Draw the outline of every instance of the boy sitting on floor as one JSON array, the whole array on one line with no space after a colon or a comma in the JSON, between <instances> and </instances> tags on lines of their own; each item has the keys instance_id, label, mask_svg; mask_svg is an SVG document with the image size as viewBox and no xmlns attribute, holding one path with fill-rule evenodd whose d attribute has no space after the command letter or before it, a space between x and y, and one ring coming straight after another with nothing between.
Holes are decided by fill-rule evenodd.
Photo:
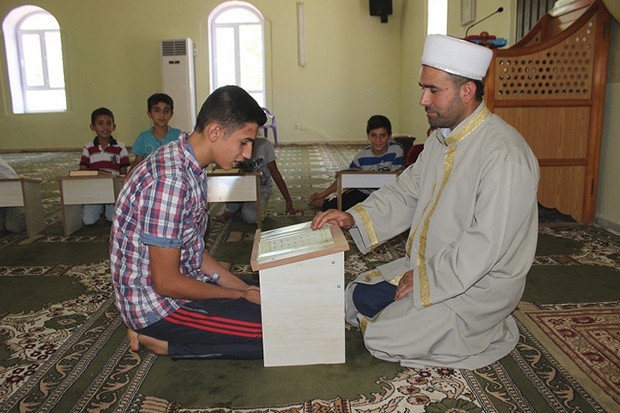
<instances>
[{"instance_id":1,"label":"boy sitting on floor","mask_svg":"<svg viewBox=\"0 0 620 413\"><path fill-rule=\"evenodd\" d=\"M358 169L364 171L395 171L401 168L403 164L403 148L401 144L391 140L392 134L391 123L388 118L382 115L373 115L368 120L366 130L370 145L357 153L349 166L350 169ZM337 208L337 200L335 196L328 197L337 190L337 181L335 181L322 192L313 193L308 200L308 205L326 210ZM363 201L372 193L373 189L350 189L342 194L342 204L343 210L347 210L356 204Z\"/></svg>"},{"instance_id":2,"label":"boy sitting on floor","mask_svg":"<svg viewBox=\"0 0 620 413\"><path fill-rule=\"evenodd\" d=\"M258 172L260 175L260 189L261 211L266 211L268 202L272 194L274 180L286 203L285 213L291 215L303 213L303 210L294 208L292 199L289 192L286 184L277 166L274 146L270 141L263 137L259 137L255 140L251 159L243 162L239 167L245 172ZM224 222L233 217L241 215L242 219L249 224L255 224L265 217L258 217L257 207L256 202L227 202L225 211L221 214L214 217L217 222Z\"/></svg>"},{"instance_id":3,"label":"boy sitting on floor","mask_svg":"<svg viewBox=\"0 0 620 413\"><path fill-rule=\"evenodd\" d=\"M91 117L90 129L96 133L96 137L91 141L86 143L83 148L79 166L79 170L97 170L106 172L115 175L125 175L130 165L129 155L124 145L116 140L112 135L116 127L112 111L104 107L93 110ZM82 220L85 225L92 225L98 222L103 213L108 221L112 221L114 212L114 204L86 204L82 206Z\"/></svg>"},{"instance_id":4,"label":"boy sitting on floor","mask_svg":"<svg viewBox=\"0 0 620 413\"><path fill-rule=\"evenodd\" d=\"M195 358L262 358L262 332L259 288L249 285L219 263L205 251L204 235L207 222L206 166L212 162L228 170L250 157L259 126L265 123L266 117L262 109L246 91L236 86L224 86L214 91L204 103L198 115L195 130L190 134L183 133L176 142L163 146L140 163L128 177L119 196L110 236L111 271L117 306L127 327L131 350L138 350L141 345L157 355L169 355L172 359Z\"/></svg>"}]
</instances>

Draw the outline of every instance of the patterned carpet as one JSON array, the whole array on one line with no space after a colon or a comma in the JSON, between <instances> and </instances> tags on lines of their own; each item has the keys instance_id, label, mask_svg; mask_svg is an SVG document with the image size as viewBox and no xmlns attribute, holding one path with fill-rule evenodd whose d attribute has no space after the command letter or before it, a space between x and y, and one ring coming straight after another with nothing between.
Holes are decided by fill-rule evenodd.
<instances>
[{"instance_id":1,"label":"patterned carpet","mask_svg":"<svg viewBox=\"0 0 620 413\"><path fill-rule=\"evenodd\" d=\"M45 168L44 199L47 227L43 238L31 244L22 244L23 236L0 234L0 378L0 412L405 412L616 412L620 404L620 315L620 239L599 229L571 224L541 226L538 251L517 316L521 337L516 349L497 363L475 371L433 368L411 369L375 359L365 350L358 330L346 329L346 364L334 365L264 368L261 361L172 361L143 352L130 352L123 327L112 299L107 251L109 225L103 223L77 232L73 237L61 236L57 183L54 178L70 168L76 154L48 157L35 153L26 161L3 156L19 169ZM308 194L330 183L336 170L346 167L357 146L312 145L278 147L278 164L298 208L304 208L304 216L283 216L284 205L276 189L263 227L272 228L310 219L315 212L304 204ZM224 224L214 223L206 239L209 252L238 274L256 277L249 266L249 253L255 228L236 220ZM404 236L400 236L367 255L361 255L354 247L345 254L346 279L403 254Z\"/></svg>"},{"instance_id":2,"label":"patterned carpet","mask_svg":"<svg viewBox=\"0 0 620 413\"><path fill-rule=\"evenodd\" d=\"M597 400L611 412L620 407L620 306L618 302L604 303L563 304L535 305L524 302L516 314L523 324L540 337L540 341L551 354L565 366L571 366L571 370L582 385L592 394L597 395Z\"/></svg>"}]
</instances>

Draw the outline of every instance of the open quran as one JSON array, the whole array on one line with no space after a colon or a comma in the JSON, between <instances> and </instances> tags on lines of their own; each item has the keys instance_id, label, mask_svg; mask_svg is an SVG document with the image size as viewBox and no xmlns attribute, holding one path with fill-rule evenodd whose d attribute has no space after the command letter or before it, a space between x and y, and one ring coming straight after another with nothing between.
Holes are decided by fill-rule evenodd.
<instances>
[{"instance_id":1,"label":"open quran","mask_svg":"<svg viewBox=\"0 0 620 413\"><path fill-rule=\"evenodd\" d=\"M262 232L260 229L256 231L251 260L253 270L261 269L314 257L325 255L336 252L348 250L349 247L339 227L328 224L317 230L311 230L310 221Z\"/></svg>"}]
</instances>

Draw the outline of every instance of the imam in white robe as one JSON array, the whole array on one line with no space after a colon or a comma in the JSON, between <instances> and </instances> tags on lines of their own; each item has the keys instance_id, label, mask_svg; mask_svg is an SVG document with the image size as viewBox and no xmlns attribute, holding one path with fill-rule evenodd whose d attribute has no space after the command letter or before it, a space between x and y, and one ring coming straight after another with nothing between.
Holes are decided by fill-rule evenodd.
<instances>
[{"instance_id":1,"label":"imam in white robe","mask_svg":"<svg viewBox=\"0 0 620 413\"><path fill-rule=\"evenodd\" d=\"M519 333L511 314L520 300L536 249L538 224L537 191L539 172L537 159L520 133L481 104L473 113L443 139L438 129L429 137L417 162L403 172L396 181L374 192L368 199L349 210L357 223L349 230L359 250L364 253L410 228L405 256L361 275L346 287L346 315L348 323L361 327L366 347L377 358L398 362L409 367L434 366L474 369L487 365L508 354L518 343ZM388 281L396 285L403 274L413 268L413 293L389 305L371 320L358 313L351 298L354 284Z\"/></svg>"}]
</instances>

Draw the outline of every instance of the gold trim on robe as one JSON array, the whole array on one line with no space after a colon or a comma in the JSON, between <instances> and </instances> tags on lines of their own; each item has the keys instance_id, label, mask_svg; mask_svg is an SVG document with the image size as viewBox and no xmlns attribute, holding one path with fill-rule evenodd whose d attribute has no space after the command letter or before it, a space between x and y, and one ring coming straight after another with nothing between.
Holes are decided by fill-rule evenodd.
<instances>
[{"instance_id":1,"label":"gold trim on robe","mask_svg":"<svg viewBox=\"0 0 620 413\"><path fill-rule=\"evenodd\" d=\"M363 336L365 333L365 331L367 326L369 322L369 320L367 317L363 316L361 316L359 322L359 327L362 334Z\"/></svg>"},{"instance_id":2,"label":"gold trim on robe","mask_svg":"<svg viewBox=\"0 0 620 413\"><path fill-rule=\"evenodd\" d=\"M377 235L371 219L369 215L365 209L358 204L354 206L353 205L352 209L359 214L362 220L362 224L364 228L368 235L371 244L371 248L375 247L379 243Z\"/></svg>"},{"instance_id":3,"label":"gold trim on robe","mask_svg":"<svg viewBox=\"0 0 620 413\"><path fill-rule=\"evenodd\" d=\"M378 269L375 269L370 271L365 275L364 281L369 282L373 279L382 275L382 274Z\"/></svg>"},{"instance_id":4,"label":"gold trim on robe","mask_svg":"<svg viewBox=\"0 0 620 413\"><path fill-rule=\"evenodd\" d=\"M426 307L431 305L430 290L426 265L426 256L427 238L430 221L435 211L444 188L449 178L454 166L454 160L457 148L456 144L467 136L482 124L491 113L487 107L485 106L465 125L455 133L447 137L444 144L449 148L444 159L444 169L442 181L436 196L432 201L428 212L423 220L418 243L418 252L416 262L416 267L418 270L418 278L420 293L421 304Z\"/></svg>"},{"instance_id":5,"label":"gold trim on robe","mask_svg":"<svg viewBox=\"0 0 620 413\"><path fill-rule=\"evenodd\" d=\"M400 281L403 277L405 275L404 273L400 275L396 277L395 277L389 281L389 282L395 286L399 286L398 285Z\"/></svg>"}]
</instances>

